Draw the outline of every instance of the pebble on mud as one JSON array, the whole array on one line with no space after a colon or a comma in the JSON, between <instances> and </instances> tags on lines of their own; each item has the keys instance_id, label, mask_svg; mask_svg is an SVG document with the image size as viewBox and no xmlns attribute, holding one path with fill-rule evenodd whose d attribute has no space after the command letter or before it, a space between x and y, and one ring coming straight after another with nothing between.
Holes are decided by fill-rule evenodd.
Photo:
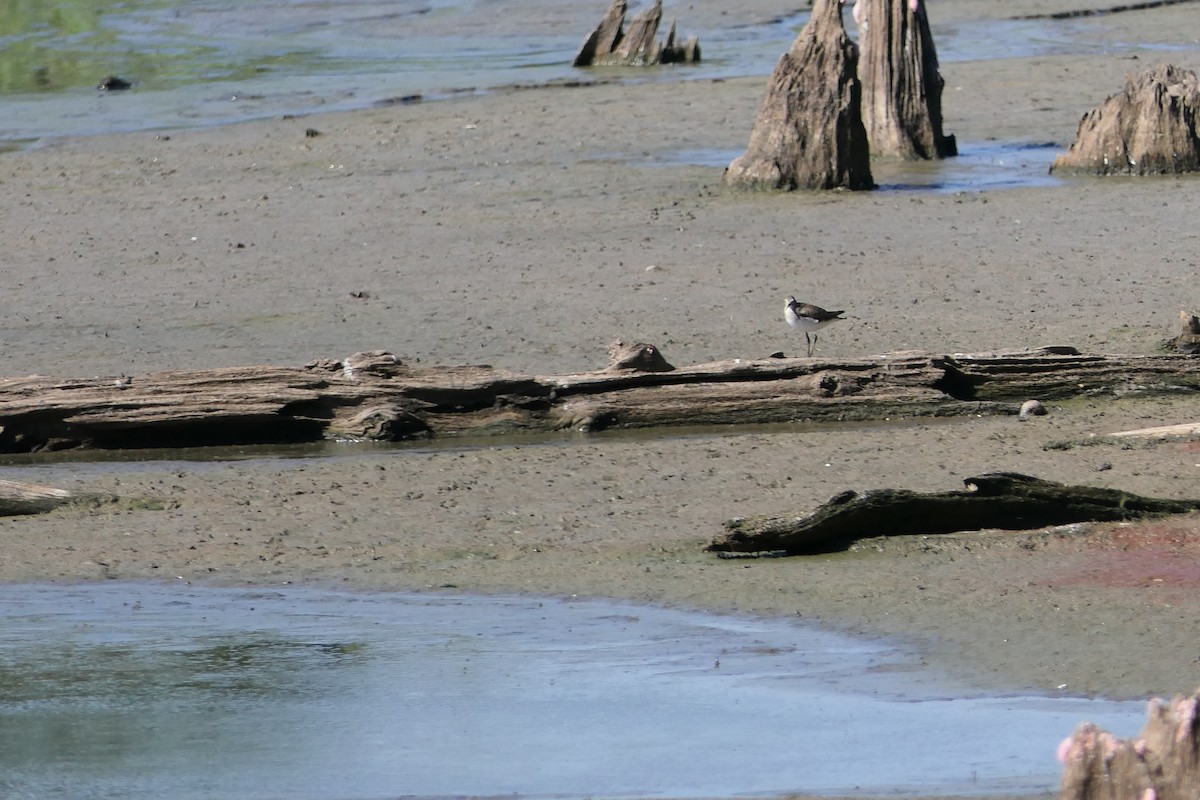
<instances>
[{"instance_id":1,"label":"pebble on mud","mask_svg":"<svg viewBox=\"0 0 1200 800\"><path fill-rule=\"evenodd\" d=\"M123 91L132 88L132 83L116 75L107 75L98 83L97 88L103 91Z\"/></svg>"},{"instance_id":2,"label":"pebble on mud","mask_svg":"<svg viewBox=\"0 0 1200 800\"><path fill-rule=\"evenodd\" d=\"M1021 406L1019 412L1019 420L1025 420L1032 416L1042 416L1047 414L1047 410L1040 401L1031 399L1024 402Z\"/></svg>"}]
</instances>

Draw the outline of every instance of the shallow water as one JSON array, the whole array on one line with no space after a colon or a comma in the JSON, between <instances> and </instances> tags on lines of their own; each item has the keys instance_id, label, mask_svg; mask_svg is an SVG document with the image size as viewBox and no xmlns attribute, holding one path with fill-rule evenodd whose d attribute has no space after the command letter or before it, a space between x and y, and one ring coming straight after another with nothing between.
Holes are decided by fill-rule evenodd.
<instances>
[{"instance_id":1,"label":"shallow water","mask_svg":"<svg viewBox=\"0 0 1200 800\"><path fill-rule=\"evenodd\" d=\"M905 191L916 190L949 193L1035 186L1049 186L1063 184L1067 180L1049 175L1049 169L1055 158L1065 150L1055 143L1033 144L967 141L958 143L959 153L955 158L923 161L876 161L871 164L872 176L881 191ZM744 149L730 150L683 150L666 156L656 156L656 162L665 165L687 164L723 168L743 153Z\"/></svg>"},{"instance_id":2,"label":"shallow water","mask_svg":"<svg viewBox=\"0 0 1200 800\"><path fill-rule=\"evenodd\" d=\"M970 794L1055 791L1060 770L1053 756L1057 743L1085 718L1128 736L1139 727L1144 705L1060 697L951 697L955 690L896 646L845 637L782 621L697 614L610 602L499 597L355 594L293 588L245 590L109 583L79 586L0 586L0 796L119 798L377 798L482 795L532 797L688 797L795 792L874 794Z\"/></svg>"},{"instance_id":3,"label":"shallow water","mask_svg":"<svg viewBox=\"0 0 1200 800\"><path fill-rule=\"evenodd\" d=\"M537 0L515 4L484 0L435 0L397 3L386 0L244 0L238 4L213 0L86 0L72 5L69 14L52 0L29 0L9 22L0 61L0 140L14 145L48 136L210 125L288 113L361 108L380 101L417 95L430 99L510 85L576 80L670 80L767 73L808 14L791 14L761 25L724 27L704 33L705 59L700 66L617 70L576 70L570 65L585 35L602 17L607 3L588 5L569 0ZM132 91L104 93L93 88L105 74L117 74L133 82ZM684 18L680 33L702 33L688 28Z\"/></svg>"},{"instance_id":4,"label":"shallow water","mask_svg":"<svg viewBox=\"0 0 1200 800\"><path fill-rule=\"evenodd\" d=\"M377 0L82 0L68 4L50 0L27 0L8 9L0 33L0 149L24 146L43 137L210 125L282 114L360 108L388 99L419 95L429 99L511 85L583 80L668 81L769 74L807 19L807 11L791 11L769 20L746 20L666 5L665 17L677 19L681 35L698 35L704 57L700 65L639 69L575 70L570 64L583 39L603 15L607 2L581 3L576 0L528 0L519 4L485 0L427 0L421 2ZM1097 51L1088 36L1093 20L1009 20L940 24L935 11L930 18L942 62ZM98 92L94 86L107 74L118 74L135 84L129 92Z\"/></svg>"}]
</instances>

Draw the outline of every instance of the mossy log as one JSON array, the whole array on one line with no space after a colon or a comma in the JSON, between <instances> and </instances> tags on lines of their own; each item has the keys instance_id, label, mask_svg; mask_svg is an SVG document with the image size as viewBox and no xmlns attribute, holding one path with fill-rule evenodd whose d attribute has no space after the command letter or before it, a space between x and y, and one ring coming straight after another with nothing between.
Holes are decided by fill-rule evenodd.
<instances>
[{"instance_id":1,"label":"mossy log","mask_svg":"<svg viewBox=\"0 0 1200 800\"><path fill-rule=\"evenodd\" d=\"M880 536L947 533L983 529L1026 530L1077 522L1130 520L1200 510L1200 500L1175 500L1145 497L1118 490L1078 485L1066 485L1020 474L1000 472L964 479L965 489L934 493L890 489L839 493L807 516L787 518L761 516L728 520L722 533L707 548L716 553L767 553L787 555L823 552L843 548L854 540Z\"/></svg>"},{"instance_id":2,"label":"mossy log","mask_svg":"<svg viewBox=\"0 0 1200 800\"><path fill-rule=\"evenodd\" d=\"M1025 399L1057 400L1086 395L1194 391L1200 388L1200 361L1190 356L1088 356L1064 347L1027 352L955 356L908 352L852 359L796 358L739 359L675 368L651 344L614 345L609 368L572 375L520 375L486 366L413 367L384 351L360 353L342 360L321 359L300 367L255 366L160 372L142 376L65 380L36 376L0 380L0 453L76 448L129 448L312 442L327 439L401 440L416 437L803 421L866 421L897 417L969 414L1016 414Z\"/></svg>"}]
</instances>

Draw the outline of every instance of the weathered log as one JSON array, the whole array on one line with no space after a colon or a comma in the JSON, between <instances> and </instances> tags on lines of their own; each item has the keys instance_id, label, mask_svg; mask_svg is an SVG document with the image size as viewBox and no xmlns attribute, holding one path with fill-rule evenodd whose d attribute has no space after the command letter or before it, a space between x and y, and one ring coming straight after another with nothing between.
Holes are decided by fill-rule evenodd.
<instances>
[{"instance_id":1,"label":"weathered log","mask_svg":"<svg viewBox=\"0 0 1200 800\"><path fill-rule=\"evenodd\" d=\"M1111 96L1099 107L1085 114L1079 125L1076 139L1067 153L1056 158L1050 171L1064 173L1141 175L1186 173L1200 170L1200 85L1195 72L1166 64L1161 64L1140 75L1128 77L1124 91Z\"/></svg>"},{"instance_id":2,"label":"weathered log","mask_svg":"<svg viewBox=\"0 0 1200 800\"><path fill-rule=\"evenodd\" d=\"M1025 530L1084 521L1130 520L1200 510L1200 500L1175 500L1145 497L1118 490L1058 483L1015 473L992 473L964 479L966 489L935 493L883 489L859 493L851 490L838 494L810 514L794 518L762 517L738 518L725 522L725 530L706 549L720 553L743 553L808 554L842 548L856 539L884 536L935 534L984 529Z\"/></svg>"},{"instance_id":3,"label":"weathered log","mask_svg":"<svg viewBox=\"0 0 1200 800\"><path fill-rule=\"evenodd\" d=\"M7 480L0 480L0 516L36 514L51 510L71 501L74 497L69 490L43 485Z\"/></svg>"},{"instance_id":4,"label":"weathered log","mask_svg":"<svg viewBox=\"0 0 1200 800\"><path fill-rule=\"evenodd\" d=\"M298 368L254 366L65 381L36 376L0 380L0 452L27 452L71 448L138 448L318 441L324 438L394 439L533 431L834 420L849 421L896 417L991 413L1016 414L1026 399L1059 400L1084 395L1157 394L1200 389L1200 360L1184 355L1132 356L1088 356L1064 347L1027 352L953 356L911 352L836 361L815 358L738 359L671 369L656 346L640 343L614 348L611 365L595 372L554 376L523 376L483 366L413 367L381 350L340 359L320 359Z\"/></svg>"},{"instance_id":5,"label":"weathered log","mask_svg":"<svg viewBox=\"0 0 1200 800\"><path fill-rule=\"evenodd\" d=\"M995 402L1018 402L1031 396L1044 400L1056 400L1099 394L1121 395L1148 392L1163 394L1194 390L1199 372L1188 364L1186 356L1086 355L1070 347L1049 347L1030 352L1006 353L978 355L958 354L946 357L943 389L958 398Z\"/></svg>"},{"instance_id":6,"label":"weathered log","mask_svg":"<svg viewBox=\"0 0 1200 800\"><path fill-rule=\"evenodd\" d=\"M1178 694L1170 703L1154 697L1148 704L1146 723L1138 738L1122 740L1091 723L1083 723L1059 746L1058 755L1064 767L1060 796L1061 800L1192 800L1200 793L1200 692L1188 697Z\"/></svg>"},{"instance_id":7,"label":"weathered log","mask_svg":"<svg viewBox=\"0 0 1200 800\"><path fill-rule=\"evenodd\" d=\"M872 156L913 160L951 157L957 154L955 137L943 133L942 104L943 79L940 74L936 51L923 0L856 0L855 17L859 25L861 54L858 73L862 84L862 114Z\"/></svg>"},{"instance_id":8,"label":"weathered log","mask_svg":"<svg viewBox=\"0 0 1200 800\"><path fill-rule=\"evenodd\" d=\"M658 0L650 7L635 15L626 31L624 25L627 8L626 0L613 0L599 25L585 40L572 64L576 67L618 65L641 66L674 63L692 63L700 61L701 55L697 37L689 37L682 46L677 43L676 27L674 21L665 40L661 42L656 39L662 16L662 1Z\"/></svg>"},{"instance_id":9,"label":"weathered log","mask_svg":"<svg viewBox=\"0 0 1200 800\"><path fill-rule=\"evenodd\" d=\"M745 153L733 161L723 174L726 184L751 189L812 190L846 189L863 190L873 189L867 133L862 121L862 88L857 74L858 48L847 35L842 24L840 0L815 0L810 19L776 66L769 83Z\"/></svg>"}]
</instances>

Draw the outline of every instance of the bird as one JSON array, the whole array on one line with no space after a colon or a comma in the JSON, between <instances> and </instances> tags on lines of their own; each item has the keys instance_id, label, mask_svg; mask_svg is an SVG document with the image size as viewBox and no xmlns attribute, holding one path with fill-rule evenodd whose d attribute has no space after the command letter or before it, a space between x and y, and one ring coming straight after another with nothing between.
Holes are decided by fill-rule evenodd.
<instances>
[{"instance_id":1,"label":"bird","mask_svg":"<svg viewBox=\"0 0 1200 800\"><path fill-rule=\"evenodd\" d=\"M811 304L798 302L794 296L787 296L784 315L788 325L804 331L808 346L807 355L811 358L817 339L817 331L834 321L842 319L843 310L829 311Z\"/></svg>"}]
</instances>

